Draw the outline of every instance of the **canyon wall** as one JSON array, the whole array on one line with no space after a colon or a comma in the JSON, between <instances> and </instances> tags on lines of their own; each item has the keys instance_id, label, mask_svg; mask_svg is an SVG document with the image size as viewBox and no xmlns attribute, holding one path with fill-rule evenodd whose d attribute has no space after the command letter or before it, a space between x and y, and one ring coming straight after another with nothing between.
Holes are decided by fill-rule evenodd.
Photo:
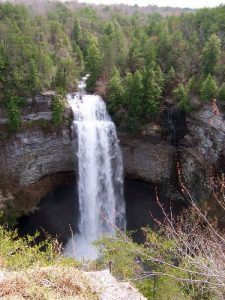
<instances>
[{"instance_id":1,"label":"canyon wall","mask_svg":"<svg viewBox=\"0 0 225 300\"><path fill-rule=\"evenodd\" d=\"M177 183L177 163L179 162L182 172L182 176L185 183L192 192L197 201L206 198L209 192L207 177L224 170L225 166L225 147L224 143L225 125L222 115L214 112L210 106L205 106L197 112L191 113L188 117L178 112L170 105L165 105L161 113L159 125L149 124L144 128L142 134L134 136L123 134L119 135L123 153L125 176L129 178L146 182L156 186L161 186L169 197L180 197L179 189ZM33 209L41 198L60 184L71 183L74 179L75 166L73 145L74 141L71 132L72 117L70 108L66 105L64 113L64 121L61 126L55 127L51 125L52 111L52 100L53 94L49 93L37 96L29 101L29 106L22 111L23 126L17 133L7 133L6 126L7 119L2 110L0 113L0 189L16 194L17 206L22 211L29 211Z\"/></svg>"},{"instance_id":2,"label":"canyon wall","mask_svg":"<svg viewBox=\"0 0 225 300\"><path fill-rule=\"evenodd\" d=\"M7 117L1 109L0 114L0 189L14 194L18 202L12 204L22 210L28 211L34 207L39 200L58 185L68 180L71 181L71 176L64 172L74 172L75 168L74 159L74 155L70 130L72 117L70 108L66 104L63 116L63 124L58 127L52 125L52 106L53 92L46 94L41 94L29 100L28 105L22 112L22 127L16 132L9 132L7 125Z\"/></svg>"}]
</instances>

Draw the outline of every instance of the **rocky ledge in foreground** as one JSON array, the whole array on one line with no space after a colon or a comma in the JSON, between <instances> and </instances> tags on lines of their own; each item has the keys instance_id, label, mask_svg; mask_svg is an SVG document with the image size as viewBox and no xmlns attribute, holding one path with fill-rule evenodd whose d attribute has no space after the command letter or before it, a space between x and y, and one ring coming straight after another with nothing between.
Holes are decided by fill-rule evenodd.
<instances>
[{"instance_id":1,"label":"rocky ledge in foreground","mask_svg":"<svg viewBox=\"0 0 225 300\"><path fill-rule=\"evenodd\" d=\"M90 272L86 272L85 274L88 278L93 289L99 292L99 299L102 300L148 300L140 294L137 289L134 288L130 283L126 282L119 282L112 276L108 270L103 270L105 271Z\"/></svg>"},{"instance_id":2,"label":"rocky ledge in foreground","mask_svg":"<svg viewBox=\"0 0 225 300\"><path fill-rule=\"evenodd\" d=\"M46 268L33 269L19 272L0 272L0 295L1 299L40 299L44 296L48 299L66 299L89 300L146 300L131 284L123 282L119 282L112 276L108 270L92 272L83 272L71 267L69 268L50 267Z\"/></svg>"}]
</instances>

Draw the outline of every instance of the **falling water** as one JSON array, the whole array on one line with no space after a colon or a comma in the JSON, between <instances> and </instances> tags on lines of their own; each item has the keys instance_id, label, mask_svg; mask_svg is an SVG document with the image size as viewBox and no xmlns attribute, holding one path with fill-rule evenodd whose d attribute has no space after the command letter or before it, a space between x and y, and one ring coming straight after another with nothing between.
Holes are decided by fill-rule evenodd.
<instances>
[{"instance_id":1,"label":"falling water","mask_svg":"<svg viewBox=\"0 0 225 300\"><path fill-rule=\"evenodd\" d=\"M68 98L74 114L73 130L77 137L78 143L76 152L77 158L79 176L78 181L79 207L80 216L79 217L79 233L75 235L73 239L71 239L66 248L66 252L78 259L85 258L95 258L97 255L96 251L92 246L92 242L100 237L104 234L111 235L115 234L115 225L121 229L125 229L125 207L123 195L123 168L122 157L117 137L115 126L107 112L105 103L100 96L85 94L85 83L87 76L79 83L79 92L74 95L69 95Z\"/></svg>"}]
</instances>

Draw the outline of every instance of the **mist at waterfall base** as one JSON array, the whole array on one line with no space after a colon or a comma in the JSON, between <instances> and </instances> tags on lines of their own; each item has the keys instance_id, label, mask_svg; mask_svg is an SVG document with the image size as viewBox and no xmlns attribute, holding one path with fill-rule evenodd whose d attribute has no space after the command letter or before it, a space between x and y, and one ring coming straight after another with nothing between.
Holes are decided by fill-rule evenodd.
<instances>
[{"instance_id":1,"label":"mist at waterfall base","mask_svg":"<svg viewBox=\"0 0 225 300\"><path fill-rule=\"evenodd\" d=\"M72 256L78 259L93 259L97 257L97 253L92 243L104 235L114 235L117 227L121 229L125 229L125 206L123 190L123 167L122 156L117 137L115 126L107 112L105 103L102 98L96 95L89 95L85 93L85 83L86 77L79 83L79 92L74 95L69 95L68 99L73 111L74 119L72 128L76 143L74 146L74 153L78 168L78 180L77 184L78 188L79 204L79 232L72 237L66 246L65 251L66 255Z\"/></svg>"}]
</instances>

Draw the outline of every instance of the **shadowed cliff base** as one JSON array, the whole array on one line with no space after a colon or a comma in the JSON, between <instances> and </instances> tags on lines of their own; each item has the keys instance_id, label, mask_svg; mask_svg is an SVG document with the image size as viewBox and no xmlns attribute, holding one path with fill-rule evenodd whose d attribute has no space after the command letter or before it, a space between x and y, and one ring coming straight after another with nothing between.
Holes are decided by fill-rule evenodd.
<instances>
[{"instance_id":1,"label":"shadowed cliff base","mask_svg":"<svg viewBox=\"0 0 225 300\"><path fill-rule=\"evenodd\" d=\"M37 210L33 213L19 219L18 226L20 234L23 235L28 233L32 235L38 230L40 234L39 240L46 237L46 233L52 236L57 236L62 243L65 244L71 236L72 232L75 233L78 231L79 207L77 193L75 184L70 183L69 185L65 185L57 188L51 192L41 200ZM150 227L155 228L156 224L153 217L161 221L162 221L164 217L161 209L157 203L156 198L155 185L138 180L129 179L125 179L125 191L126 207L127 229L129 231L133 231L133 238L138 242L144 242L144 237L140 229L149 225ZM160 200L168 212L172 209L174 216L178 215L185 204L180 200L171 200L165 196L165 191L162 186L158 186L159 196Z\"/></svg>"}]
</instances>

